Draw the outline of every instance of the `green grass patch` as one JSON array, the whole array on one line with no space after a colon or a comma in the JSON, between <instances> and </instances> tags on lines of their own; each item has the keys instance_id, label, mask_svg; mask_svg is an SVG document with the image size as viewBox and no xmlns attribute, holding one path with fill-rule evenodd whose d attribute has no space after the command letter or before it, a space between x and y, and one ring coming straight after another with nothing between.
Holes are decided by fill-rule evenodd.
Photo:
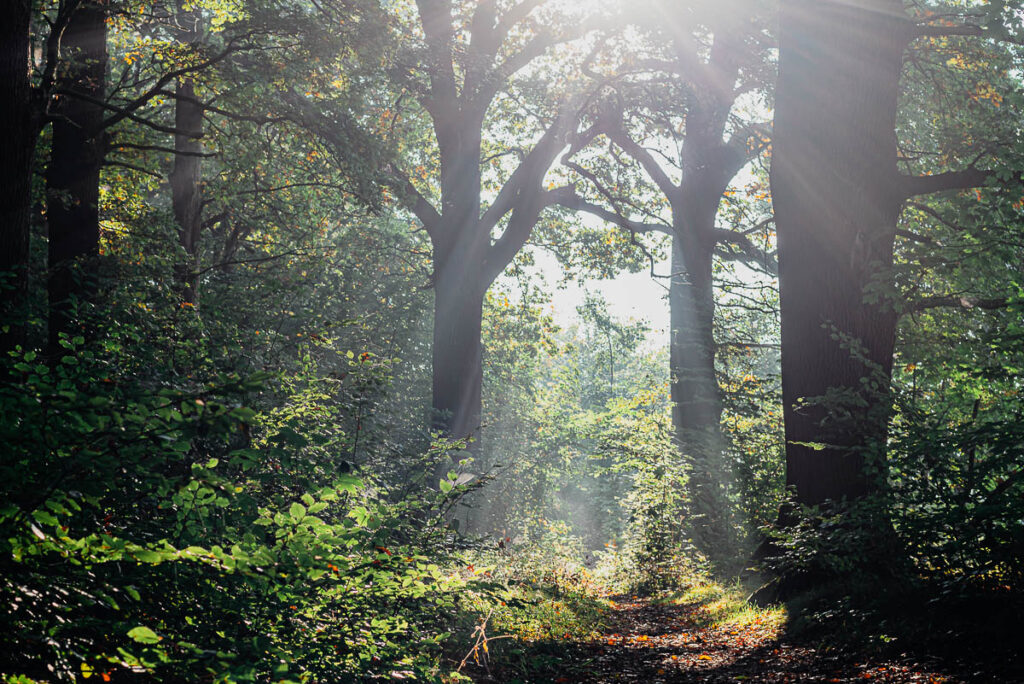
<instances>
[{"instance_id":1,"label":"green grass patch","mask_svg":"<svg viewBox=\"0 0 1024 684\"><path fill-rule=\"evenodd\" d=\"M698 605L701 609L693 616L699 627L730 627L735 628L756 625L780 632L787 619L787 610L781 606L758 607L747 602L746 597L748 593L740 584L724 585L704 577L694 576L689 579L687 585L665 596L660 602L684 605Z\"/></svg>"}]
</instances>

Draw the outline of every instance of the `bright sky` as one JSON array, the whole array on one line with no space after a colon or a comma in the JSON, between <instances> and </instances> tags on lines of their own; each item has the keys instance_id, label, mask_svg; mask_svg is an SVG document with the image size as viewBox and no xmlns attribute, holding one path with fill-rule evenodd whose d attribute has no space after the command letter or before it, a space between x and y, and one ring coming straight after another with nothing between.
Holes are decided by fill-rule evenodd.
<instances>
[{"instance_id":1,"label":"bright sky","mask_svg":"<svg viewBox=\"0 0 1024 684\"><path fill-rule=\"evenodd\" d=\"M650 277L649 271L634 274L622 273L610 280L589 280L582 286L570 281L563 289L557 289L556 285L561 277L561 268L554 257L541 250L535 250L535 270L544 277L552 296L552 306L555 319L560 326L566 327L578 319L576 308L583 303L585 292L589 291L601 294L608 302L611 313L617 318L624 320L646 319L651 328L650 340L666 344L670 321L666 286L668 281L660 278L657 282ZM667 274L669 270L668 263L657 265L656 273Z\"/></svg>"}]
</instances>

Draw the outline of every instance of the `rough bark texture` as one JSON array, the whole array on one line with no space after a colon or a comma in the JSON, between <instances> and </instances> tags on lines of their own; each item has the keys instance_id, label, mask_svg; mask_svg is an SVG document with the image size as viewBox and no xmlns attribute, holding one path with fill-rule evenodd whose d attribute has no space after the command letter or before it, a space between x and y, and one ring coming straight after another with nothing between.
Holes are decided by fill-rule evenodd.
<instances>
[{"instance_id":1,"label":"rough bark texture","mask_svg":"<svg viewBox=\"0 0 1024 684\"><path fill-rule=\"evenodd\" d=\"M183 302L199 306L198 268L201 224L201 160L202 146L200 139L203 133L203 108L196 100L194 79L181 77L176 83L175 126L176 132L174 141L176 154L170 179L173 211L178 228L179 241L185 254L185 260L175 266L175 278ZM181 32L181 42L193 43L200 38L199 12L186 10L179 1L178 10L178 21Z\"/></svg>"},{"instance_id":2,"label":"rough bark texture","mask_svg":"<svg viewBox=\"0 0 1024 684\"><path fill-rule=\"evenodd\" d=\"M435 284L435 312L433 342L433 406L435 413L435 427L456 438L464 438L476 434L481 420L482 364L482 347L481 338L483 295L478 279L459 264L449 264L440 269Z\"/></svg>"},{"instance_id":3,"label":"rough bark texture","mask_svg":"<svg viewBox=\"0 0 1024 684\"><path fill-rule=\"evenodd\" d=\"M787 485L796 489L797 502L814 505L830 500L861 497L871 490L872 480L865 472L865 445L884 445L888 381L891 371L896 315L887 302L865 302L865 285L891 264L899 204L895 127L898 87L907 28L900 0L787 0L781 4L779 73L773 142L772 190L779 241L779 269L781 296L782 376L786 441ZM827 406L796 407L800 399L818 397L838 391L845 394L851 418L830 420ZM854 354L840 342L845 338L858 341L864 351ZM878 383L861 383L871 375Z\"/></svg>"},{"instance_id":4,"label":"rough bark texture","mask_svg":"<svg viewBox=\"0 0 1024 684\"><path fill-rule=\"evenodd\" d=\"M84 3L74 12L61 40L61 64L57 79L57 89L66 93L57 99L52 132L51 158L46 174L49 277L49 337L51 349L56 350L60 332L73 333L70 327L74 316L74 302L88 300L96 285L96 259L99 241L99 177L105 151L105 139L102 128L104 110L94 102L104 99L107 61L105 12L105 2Z\"/></svg>"},{"instance_id":5,"label":"rough bark texture","mask_svg":"<svg viewBox=\"0 0 1024 684\"><path fill-rule=\"evenodd\" d=\"M23 342L24 306L27 298L32 166L39 129L29 75L29 33L32 4L26 0L14 0L7 5L0 27L0 128L4 132L0 139L0 256L0 273L7 274L0 286L0 317L10 328L8 332L0 331L0 354Z\"/></svg>"}]
</instances>

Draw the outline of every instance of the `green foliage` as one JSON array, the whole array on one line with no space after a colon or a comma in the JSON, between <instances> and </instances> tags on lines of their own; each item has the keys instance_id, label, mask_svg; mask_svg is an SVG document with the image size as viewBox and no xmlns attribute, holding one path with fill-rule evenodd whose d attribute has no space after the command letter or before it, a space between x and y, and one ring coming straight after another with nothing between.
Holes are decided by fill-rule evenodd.
<instances>
[{"instance_id":1,"label":"green foliage","mask_svg":"<svg viewBox=\"0 0 1024 684\"><path fill-rule=\"evenodd\" d=\"M209 676L230 682L276 677L300 681L348 672L354 681L372 672L411 671L425 676L437 672L437 645L446 633L440 617L452 611L461 583L440 570L437 541L446 537L443 511L461 491L431 496L402 495L375 474L346 473L338 454L347 441L312 405L323 398L315 368L291 377L282 405L265 411L254 407L270 376L222 377L187 390L165 383L157 385L120 372L137 354L134 341L111 333L93 347L80 338L63 340L68 354L47 366L30 350L13 365L20 384L3 388L4 506L2 512L3 600L14 609L4 614L4 673L69 680L84 667L103 673L131 668L169 682ZM375 370L354 364L366 383Z\"/></svg>"}]
</instances>

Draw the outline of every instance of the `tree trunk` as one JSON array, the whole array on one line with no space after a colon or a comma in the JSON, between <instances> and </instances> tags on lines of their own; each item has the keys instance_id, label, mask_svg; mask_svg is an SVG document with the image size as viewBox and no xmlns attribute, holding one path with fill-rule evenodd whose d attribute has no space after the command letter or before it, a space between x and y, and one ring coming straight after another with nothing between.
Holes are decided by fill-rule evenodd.
<instances>
[{"instance_id":1,"label":"tree trunk","mask_svg":"<svg viewBox=\"0 0 1024 684\"><path fill-rule=\"evenodd\" d=\"M483 249L488 245L476 233L478 226L471 222L458 238L451 243L435 245L435 256L433 362L433 396L434 426L449 436L458 439L477 436L482 410L482 344L481 339L483 300L488 284L482 284Z\"/></svg>"},{"instance_id":2,"label":"tree trunk","mask_svg":"<svg viewBox=\"0 0 1024 684\"><path fill-rule=\"evenodd\" d=\"M182 302L199 306L198 264L201 223L201 158L202 146L200 139L203 133L203 107L195 101L194 79L181 77L176 83L175 124L175 153L174 165L170 178L173 211L178 227L179 242L185 254L184 261L175 265L175 280L181 294ZM181 43L194 43L200 38L199 13L193 10L186 10L179 0L178 9L178 22L182 31Z\"/></svg>"},{"instance_id":3,"label":"tree trunk","mask_svg":"<svg viewBox=\"0 0 1024 684\"><path fill-rule=\"evenodd\" d=\"M694 518L691 522L693 541L705 555L716 561L737 557L728 493L729 471L724 459L725 443L721 430L722 398L715 369L714 317L715 309L713 271L717 213L723 193L745 161L744 155L724 144L723 137L733 97L731 88L721 88L718 77L703 84L700 97L691 104L686 123L686 137L681 156L683 175L673 207L672 276L669 293L671 328L670 356L674 431L680 451L690 461L689 492ZM728 54L731 41L720 37L713 48L717 75L728 85L735 79L736 68Z\"/></svg>"},{"instance_id":4,"label":"tree trunk","mask_svg":"<svg viewBox=\"0 0 1024 684\"><path fill-rule=\"evenodd\" d=\"M728 524L729 506L725 493L726 471L723 461L724 442L720 427L722 402L715 370L715 351L713 331L714 303L712 272L714 243L702 238L702 230L691 230L678 227L672 245L672 275L669 294L671 328L670 355L672 414L675 438L681 453L690 463L688 490L694 516L691 525L696 546L710 558L718 558L730 548L732 535ZM709 222L713 228L713 211Z\"/></svg>"},{"instance_id":5,"label":"tree trunk","mask_svg":"<svg viewBox=\"0 0 1024 684\"><path fill-rule=\"evenodd\" d=\"M32 169L39 128L29 77L29 32L33 5L26 0L16 0L7 7L0 31L0 127L5 132L0 138L0 262L0 318L9 327L7 331L0 330L0 354L4 355L24 340L25 307L28 291L28 273Z\"/></svg>"},{"instance_id":6,"label":"tree trunk","mask_svg":"<svg viewBox=\"0 0 1024 684\"><path fill-rule=\"evenodd\" d=\"M75 314L75 302L89 300L96 288L96 267L99 239L99 176L105 152L105 137L102 130L104 110L94 102L104 100L107 62L105 9L103 1L82 4L75 12L64 32L61 43L61 63L57 83L57 90L73 93L61 95L57 101L57 118L54 122L50 162L46 172L49 279L49 338L51 350L57 351L60 333L71 333Z\"/></svg>"},{"instance_id":7,"label":"tree trunk","mask_svg":"<svg viewBox=\"0 0 1024 684\"><path fill-rule=\"evenodd\" d=\"M898 90L907 25L900 0L787 0L782 3L779 70L774 131L771 182L779 244L783 392L786 445L787 485L795 489L797 502L810 505L865 496L877 480L866 473L866 448L884 449L896 314L882 297L866 302L865 287L891 266L898 209L895 126ZM836 401L799 408L799 400L838 393L851 418L838 419ZM863 349L853 353L845 341L853 340Z\"/></svg>"},{"instance_id":8,"label":"tree trunk","mask_svg":"<svg viewBox=\"0 0 1024 684\"><path fill-rule=\"evenodd\" d=\"M440 152L442 200L441 225L432 237L434 269L433 402L433 425L448 436L459 440L477 434L482 412L482 344L481 340L483 297L490 283L484 283L483 270L491 238L480 222L480 168L482 112L466 112L453 108L433 122Z\"/></svg>"}]
</instances>

